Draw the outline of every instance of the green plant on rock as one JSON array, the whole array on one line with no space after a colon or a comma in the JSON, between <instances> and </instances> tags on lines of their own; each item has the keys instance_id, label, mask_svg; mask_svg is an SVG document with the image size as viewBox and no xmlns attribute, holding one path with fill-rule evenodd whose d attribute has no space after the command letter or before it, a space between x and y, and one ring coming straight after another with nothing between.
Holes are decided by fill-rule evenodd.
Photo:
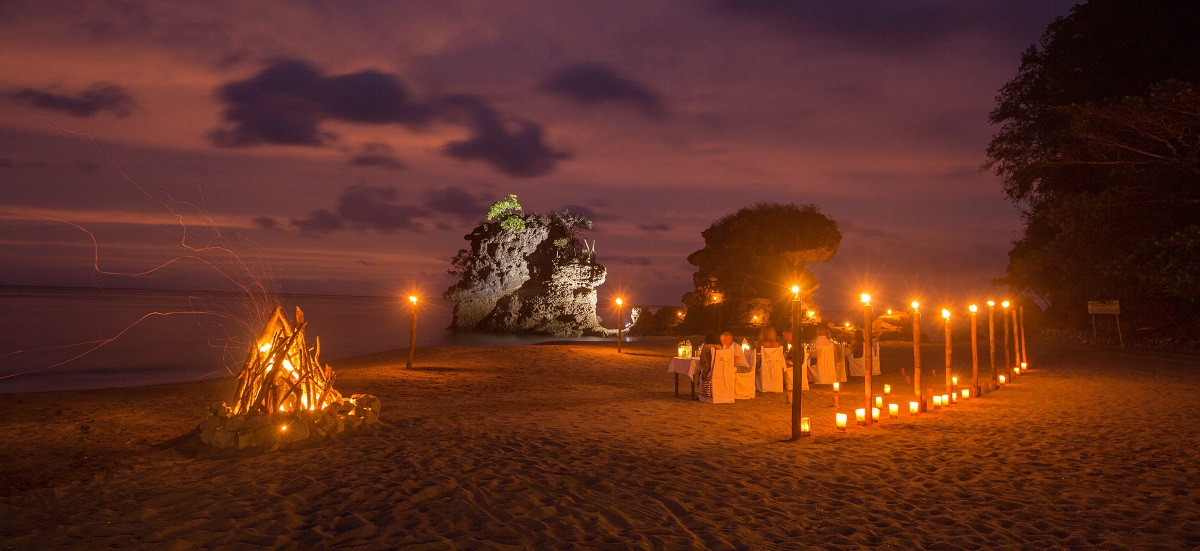
<instances>
[{"instance_id":1,"label":"green plant on rock","mask_svg":"<svg viewBox=\"0 0 1200 551\"><path fill-rule=\"evenodd\" d=\"M490 221L494 221L499 220L501 227L506 230L514 232L524 230L526 226L521 205L519 203L515 194L510 194L504 199L494 203L489 207L487 218Z\"/></svg>"}]
</instances>

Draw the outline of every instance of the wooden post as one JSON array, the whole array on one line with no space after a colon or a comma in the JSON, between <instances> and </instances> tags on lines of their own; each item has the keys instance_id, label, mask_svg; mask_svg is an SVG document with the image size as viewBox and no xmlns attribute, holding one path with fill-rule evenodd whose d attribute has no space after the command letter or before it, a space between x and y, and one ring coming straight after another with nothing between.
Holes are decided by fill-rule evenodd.
<instances>
[{"instance_id":1,"label":"wooden post","mask_svg":"<svg viewBox=\"0 0 1200 551\"><path fill-rule=\"evenodd\" d=\"M994 301L988 301L989 309L989 315L988 319L989 323L989 349L991 373L992 385L992 389L998 380L998 375L995 364L996 358L994 347L995 343L994 332L995 327L994 320Z\"/></svg>"},{"instance_id":2,"label":"wooden post","mask_svg":"<svg viewBox=\"0 0 1200 551\"><path fill-rule=\"evenodd\" d=\"M1009 366L1007 370L1011 373L1016 374L1014 371L1013 373L1011 368L1018 367L1021 360L1020 346L1019 327L1017 308L1014 307L1011 311L1013 338L1013 351L1016 362Z\"/></svg>"},{"instance_id":3,"label":"wooden post","mask_svg":"<svg viewBox=\"0 0 1200 551\"><path fill-rule=\"evenodd\" d=\"M799 296L799 291L798 287L792 287L793 297L791 303L792 350L793 360L793 397L791 416L791 441L799 440L802 436L801 424L802 414L802 395L805 374L807 367L803 362L804 354L803 347L800 343L800 325L802 309L802 302Z\"/></svg>"},{"instance_id":4,"label":"wooden post","mask_svg":"<svg viewBox=\"0 0 1200 551\"><path fill-rule=\"evenodd\" d=\"M1005 309L1002 314L1004 321L1004 346L1005 366L1003 370L1002 370L1007 379L1011 380L1011 367L1012 367L1010 354L1009 339L1009 305L1008 300L1001 304ZM998 378L996 383L999 384Z\"/></svg>"},{"instance_id":5,"label":"wooden post","mask_svg":"<svg viewBox=\"0 0 1200 551\"><path fill-rule=\"evenodd\" d=\"M679 397L679 374L677 371L675 374L674 372L675 393L675 397Z\"/></svg>"},{"instance_id":6,"label":"wooden post","mask_svg":"<svg viewBox=\"0 0 1200 551\"><path fill-rule=\"evenodd\" d=\"M921 376L921 319L918 302L913 302L913 342L914 364L914 394L920 403L919 407L921 412L927 411L926 404L922 393Z\"/></svg>"},{"instance_id":7,"label":"wooden post","mask_svg":"<svg viewBox=\"0 0 1200 551\"><path fill-rule=\"evenodd\" d=\"M953 392L952 377L952 339L950 317L950 311L943 309L943 317L945 321L944 325L945 329L945 385L947 394Z\"/></svg>"},{"instance_id":8,"label":"wooden post","mask_svg":"<svg viewBox=\"0 0 1200 551\"><path fill-rule=\"evenodd\" d=\"M972 374L971 393L976 397L980 395L980 387L978 379L978 360L977 337L977 305L970 305L971 340L972 362Z\"/></svg>"},{"instance_id":9,"label":"wooden post","mask_svg":"<svg viewBox=\"0 0 1200 551\"><path fill-rule=\"evenodd\" d=\"M1091 318L1093 327L1093 344L1098 344L1098 337L1095 314L1091 314ZM1119 327L1119 321L1118 322L1118 329ZM1119 316L1118 319L1119 320Z\"/></svg>"},{"instance_id":10,"label":"wooden post","mask_svg":"<svg viewBox=\"0 0 1200 551\"><path fill-rule=\"evenodd\" d=\"M617 307L618 314L617 341L617 352L619 355L622 351L623 329L623 301L620 297L615 300Z\"/></svg>"},{"instance_id":11,"label":"wooden post","mask_svg":"<svg viewBox=\"0 0 1200 551\"><path fill-rule=\"evenodd\" d=\"M863 293L864 313L863 341L864 351L864 388L865 406L867 414L865 418L865 424L869 426L873 421L871 413L874 406L872 378L873 368L872 326L873 314L869 296Z\"/></svg>"},{"instance_id":12,"label":"wooden post","mask_svg":"<svg viewBox=\"0 0 1200 551\"><path fill-rule=\"evenodd\" d=\"M1021 339L1021 351L1022 363L1026 363L1025 367L1028 367L1027 345L1024 318L1024 314L1023 305L1018 308L1020 317Z\"/></svg>"},{"instance_id":13,"label":"wooden post","mask_svg":"<svg viewBox=\"0 0 1200 551\"><path fill-rule=\"evenodd\" d=\"M411 305L411 316L410 339L409 348L407 356L406 369L412 369L416 341L417 319L417 296L410 296L409 298Z\"/></svg>"}]
</instances>

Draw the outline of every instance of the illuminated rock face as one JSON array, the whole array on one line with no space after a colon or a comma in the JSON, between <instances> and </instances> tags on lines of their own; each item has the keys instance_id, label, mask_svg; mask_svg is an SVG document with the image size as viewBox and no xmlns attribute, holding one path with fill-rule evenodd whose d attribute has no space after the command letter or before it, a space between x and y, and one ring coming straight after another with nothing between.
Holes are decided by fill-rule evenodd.
<instances>
[{"instance_id":1,"label":"illuminated rock face","mask_svg":"<svg viewBox=\"0 0 1200 551\"><path fill-rule=\"evenodd\" d=\"M465 238L471 242L468 256L462 267L461 280L444 293L445 298L456 301L452 328L458 331L541 334L565 337L607 334L596 314L597 295L596 288L605 281L606 270L583 251L583 246L566 230L540 217L529 217L524 230L505 230L495 223L481 225Z\"/></svg>"}]
</instances>

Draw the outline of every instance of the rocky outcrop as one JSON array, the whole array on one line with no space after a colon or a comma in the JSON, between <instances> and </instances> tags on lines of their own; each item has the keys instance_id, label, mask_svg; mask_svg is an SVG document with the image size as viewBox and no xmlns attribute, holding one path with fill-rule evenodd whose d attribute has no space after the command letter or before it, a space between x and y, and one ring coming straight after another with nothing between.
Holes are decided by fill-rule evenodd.
<instances>
[{"instance_id":1,"label":"rocky outcrop","mask_svg":"<svg viewBox=\"0 0 1200 551\"><path fill-rule=\"evenodd\" d=\"M523 229L506 228L496 222L483 224L465 237L472 244L455 258L455 273L461 274L461 280L444 293L444 297L456 302L452 327L455 331L474 331L498 333L526 333L570 337L607 334L596 314L597 294L595 289L605 281L606 269L597 263L568 225L555 216L527 216Z\"/></svg>"}]
</instances>

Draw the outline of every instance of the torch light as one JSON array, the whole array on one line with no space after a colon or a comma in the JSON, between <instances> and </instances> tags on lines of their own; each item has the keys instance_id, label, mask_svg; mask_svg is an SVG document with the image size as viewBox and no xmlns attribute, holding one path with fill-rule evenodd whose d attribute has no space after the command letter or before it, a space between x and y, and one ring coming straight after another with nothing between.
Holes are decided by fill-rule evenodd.
<instances>
[{"instance_id":1,"label":"torch light","mask_svg":"<svg viewBox=\"0 0 1200 551\"><path fill-rule=\"evenodd\" d=\"M969 309L972 361L972 372L971 389L975 389L977 393L979 388L978 371L978 354L977 331L977 317L978 307L974 304L970 304Z\"/></svg>"},{"instance_id":2,"label":"torch light","mask_svg":"<svg viewBox=\"0 0 1200 551\"><path fill-rule=\"evenodd\" d=\"M910 303L913 310L912 324L913 328L913 343L914 365L913 376L914 390L914 394L917 399L919 404L923 404L921 377L921 362L920 345L921 317L919 309L919 302L914 300Z\"/></svg>"},{"instance_id":3,"label":"torch light","mask_svg":"<svg viewBox=\"0 0 1200 551\"><path fill-rule=\"evenodd\" d=\"M945 336L945 375L946 379L945 384L947 393L952 391L951 373L952 367L952 344L951 325L950 320L951 314L948 309L942 309L942 317L944 318ZM944 400L943 405L947 405Z\"/></svg>"},{"instance_id":4,"label":"torch light","mask_svg":"<svg viewBox=\"0 0 1200 551\"><path fill-rule=\"evenodd\" d=\"M413 364L413 359L416 345L417 313L418 297L414 295L407 296L411 306L410 341L406 364L406 369L411 369Z\"/></svg>"},{"instance_id":5,"label":"torch light","mask_svg":"<svg viewBox=\"0 0 1200 551\"><path fill-rule=\"evenodd\" d=\"M873 359L872 334L873 317L871 301L871 296L867 293L860 293L860 300L863 304L864 308L863 314L864 318L863 335L863 341L864 353L863 357L864 365L864 382L865 408L871 408L873 401L873 390L872 377L874 364ZM873 422L878 420L877 416L867 421L868 425Z\"/></svg>"},{"instance_id":6,"label":"torch light","mask_svg":"<svg viewBox=\"0 0 1200 551\"><path fill-rule=\"evenodd\" d=\"M620 354L622 350L623 330L623 299L618 297L614 300L617 307L618 318L617 337L618 337L617 344L617 353Z\"/></svg>"}]
</instances>

